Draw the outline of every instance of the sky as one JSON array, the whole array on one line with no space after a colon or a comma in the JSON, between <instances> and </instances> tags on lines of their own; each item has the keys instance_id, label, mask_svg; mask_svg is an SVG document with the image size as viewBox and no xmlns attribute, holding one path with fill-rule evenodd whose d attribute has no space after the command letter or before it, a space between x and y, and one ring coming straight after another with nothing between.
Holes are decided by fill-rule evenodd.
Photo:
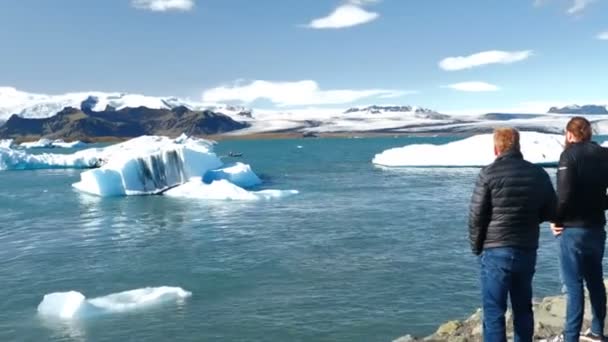
<instances>
[{"instance_id":1,"label":"sky","mask_svg":"<svg viewBox=\"0 0 608 342\"><path fill-rule=\"evenodd\" d=\"M174 96L204 102L241 104L249 107L275 109L346 107L374 104L393 104L421 106L445 112L492 111L537 111L555 105L599 103L608 105L608 0L105 0L0 0L0 85L34 93L56 94L80 91L126 92L157 96Z\"/></svg>"}]
</instances>

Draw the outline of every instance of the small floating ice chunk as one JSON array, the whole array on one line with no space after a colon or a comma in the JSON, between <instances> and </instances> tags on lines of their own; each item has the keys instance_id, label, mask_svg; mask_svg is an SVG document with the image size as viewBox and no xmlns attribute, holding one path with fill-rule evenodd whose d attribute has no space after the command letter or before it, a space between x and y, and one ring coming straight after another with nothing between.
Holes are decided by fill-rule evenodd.
<instances>
[{"instance_id":1,"label":"small floating ice chunk","mask_svg":"<svg viewBox=\"0 0 608 342\"><path fill-rule=\"evenodd\" d=\"M63 148L79 148L83 147L87 145L86 143L80 141L66 142L60 139L58 140L53 141L52 146L52 147Z\"/></svg>"},{"instance_id":2,"label":"small floating ice chunk","mask_svg":"<svg viewBox=\"0 0 608 342\"><path fill-rule=\"evenodd\" d=\"M395 167L415 166L419 167L423 166L434 167L443 166L476 167L484 166L493 162L495 158L493 151L493 134L483 134L441 145L421 144L415 144L387 150L375 156L372 162L377 165ZM533 132L520 132L521 151L525 159L533 163L547 165L556 165L563 150L563 136L559 135Z\"/></svg>"},{"instance_id":3,"label":"small floating ice chunk","mask_svg":"<svg viewBox=\"0 0 608 342\"><path fill-rule=\"evenodd\" d=\"M82 293L74 291L53 293L45 295L38 307L38 313L43 316L57 318L67 320L81 318L86 318L91 316L107 314L128 312L147 308L166 303L174 302L178 303L190 297L192 293L179 287L172 287L164 286L162 287L150 287L132 290L95 298L88 300Z\"/></svg>"},{"instance_id":4,"label":"small floating ice chunk","mask_svg":"<svg viewBox=\"0 0 608 342\"><path fill-rule=\"evenodd\" d=\"M24 142L19 145L22 148L28 149L41 148L51 148L54 140L43 138L37 141L29 142Z\"/></svg>"},{"instance_id":5,"label":"small floating ice chunk","mask_svg":"<svg viewBox=\"0 0 608 342\"><path fill-rule=\"evenodd\" d=\"M82 308L86 298L79 292L72 291L68 292L52 293L44 296L37 309L40 315L56 317L63 319L69 319L74 317Z\"/></svg>"},{"instance_id":6,"label":"small floating ice chunk","mask_svg":"<svg viewBox=\"0 0 608 342\"><path fill-rule=\"evenodd\" d=\"M3 139L1 140L0 141L0 148L5 148L9 149L13 147L14 143L14 140L12 139Z\"/></svg>"},{"instance_id":7,"label":"small floating ice chunk","mask_svg":"<svg viewBox=\"0 0 608 342\"><path fill-rule=\"evenodd\" d=\"M261 179L254 173L249 165L238 162L234 164L234 165L215 170L208 171L203 177L203 182L209 184L216 180L227 180L236 185L244 188L256 186L262 183Z\"/></svg>"},{"instance_id":8,"label":"small floating ice chunk","mask_svg":"<svg viewBox=\"0 0 608 342\"><path fill-rule=\"evenodd\" d=\"M191 297L192 293L181 288L177 287L170 287L165 286L161 287L151 287L127 291L113 294L88 300L87 302L97 309L110 313L131 311L144 308L169 302L180 302L187 298Z\"/></svg>"},{"instance_id":9,"label":"small floating ice chunk","mask_svg":"<svg viewBox=\"0 0 608 342\"><path fill-rule=\"evenodd\" d=\"M193 178L187 183L169 190L163 194L172 197L211 200L237 200L248 201L276 199L293 195L298 194L298 190L276 190L248 191L226 180L216 180L209 184L202 182L200 178Z\"/></svg>"}]
</instances>

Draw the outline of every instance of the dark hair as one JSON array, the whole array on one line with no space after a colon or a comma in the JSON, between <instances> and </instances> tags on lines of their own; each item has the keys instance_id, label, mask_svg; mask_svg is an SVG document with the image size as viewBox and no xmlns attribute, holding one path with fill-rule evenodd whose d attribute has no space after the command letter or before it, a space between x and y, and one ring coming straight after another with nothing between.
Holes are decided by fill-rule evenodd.
<instances>
[{"instance_id":1,"label":"dark hair","mask_svg":"<svg viewBox=\"0 0 608 342\"><path fill-rule=\"evenodd\" d=\"M581 141L590 141L592 137L592 129L591 124L586 118L582 117L573 117L568 123L566 127L566 131L571 133L575 138Z\"/></svg>"},{"instance_id":2,"label":"dark hair","mask_svg":"<svg viewBox=\"0 0 608 342\"><path fill-rule=\"evenodd\" d=\"M503 153L510 150L520 151L519 133L516 129L508 127L503 128L496 128L494 131L494 144L499 153Z\"/></svg>"}]
</instances>

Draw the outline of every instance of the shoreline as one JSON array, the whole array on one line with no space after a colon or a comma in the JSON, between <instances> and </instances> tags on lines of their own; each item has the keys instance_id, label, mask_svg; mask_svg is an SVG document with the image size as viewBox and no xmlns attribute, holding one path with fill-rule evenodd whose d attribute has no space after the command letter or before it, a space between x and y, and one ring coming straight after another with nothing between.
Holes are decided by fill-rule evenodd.
<instances>
[{"instance_id":1,"label":"shoreline","mask_svg":"<svg viewBox=\"0 0 608 342\"><path fill-rule=\"evenodd\" d=\"M207 135L194 135L193 137L216 141L262 140L306 139L326 139L330 138L343 139L389 138L422 137L464 137L472 134L462 133L435 133L423 132L419 133L385 132L347 132L325 133L319 133L314 136L304 136L304 134L299 132L264 132L262 133L251 133L241 134L231 133ZM102 136L98 137L76 137L72 139L58 138L68 142L76 141L78 140L87 143L117 143L126 141L137 137L127 137ZM13 139L16 144L27 142L34 142L46 137L40 136L23 136L19 137L5 138L8 139ZM177 138L177 136L167 135L172 138Z\"/></svg>"},{"instance_id":2,"label":"shoreline","mask_svg":"<svg viewBox=\"0 0 608 342\"><path fill-rule=\"evenodd\" d=\"M406 335L393 340L393 342L441 342L482 342L482 311L479 307L471 316L464 320L453 320L441 324L433 334L425 337L417 337L410 335ZM549 296L533 302L534 320L534 340L539 341L543 341L562 332L565 323L566 303L566 298L564 294ZM587 291L585 289L585 304L583 326L583 331L590 327L591 323L591 312L590 303ZM507 339L512 341L513 335L513 319L510 308L505 315L506 321ZM603 281L608 289L608 278ZM603 333L608 335L608 326Z\"/></svg>"}]
</instances>

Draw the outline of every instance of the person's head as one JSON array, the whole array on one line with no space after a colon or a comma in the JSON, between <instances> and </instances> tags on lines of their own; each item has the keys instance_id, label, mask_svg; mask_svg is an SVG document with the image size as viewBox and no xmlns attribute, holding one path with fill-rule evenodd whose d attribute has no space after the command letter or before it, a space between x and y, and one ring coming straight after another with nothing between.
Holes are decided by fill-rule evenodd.
<instances>
[{"instance_id":1,"label":"person's head","mask_svg":"<svg viewBox=\"0 0 608 342\"><path fill-rule=\"evenodd\" d=\"M504 128L496 128L494 131L494 152L497 157L505 152L512 151L520 152L520 139L519 132L514 128L506 127Z\"/></svg>"},{"instance_id":2,"label":"person's head","mask_svg":"<svg viewBox=\"0 0 608 342\"><path fill-rule=\"evenodd\" d=\"M590 141L592 137L592 129L591 125L589 121L583 117L573 117L566 126L566 147L572 144L586 141Z\"/></svg>"}]
</instances>

